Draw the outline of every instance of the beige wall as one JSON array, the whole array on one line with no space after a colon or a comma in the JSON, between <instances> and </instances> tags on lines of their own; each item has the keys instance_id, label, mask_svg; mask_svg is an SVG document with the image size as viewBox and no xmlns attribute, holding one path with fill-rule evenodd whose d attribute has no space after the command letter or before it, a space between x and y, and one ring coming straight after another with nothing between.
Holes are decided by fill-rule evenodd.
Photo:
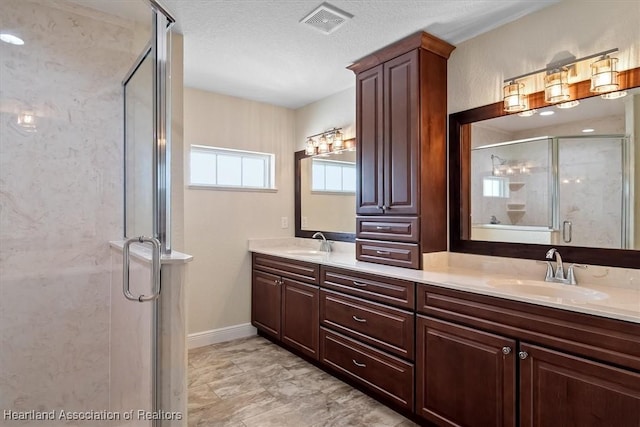
<instances>
[{"instance_id":1,"label":"beige wall","mask_svg":"<svg viewBox=\"0 0 640 427\"><path fill-rule=\"evenodd\" d=\"M355 138L355 86L350 88L326 97L316 102L312 103L300 108L295 111L295 150L298 151L305 148L306 137L312 135L319 133L334 127L342 127L345 139L351 138Z\"/></svg>"},{"instance_id":2,"label":"beige wall","mask_svg":"<svg viewBox=\"0 0 640 427\"><path fill-rule=\"evenodd\" d=\"M637 21L640 14L640 1L599 1L566 0L462 43L453 51L448 64L448 111L452 113L500 101L503 79L543 68L565 50L579 58L601 51L617 47L621 50L618 55L620 70L640 66L640 26Z\"/></svg>"},{"instance_id":3,"label":"beige wall","mask_svg":"<svg viewBox=\"0 0 640 427\"><path fill-rule=\"evenodd\" d=\"M250 322L251 259L247 249L248 238L293 236L293 161L295 148L294 137L294 110L194 89L186 88L184 92L184 124L185 186L189 183L188 152L191 144L204 145L276 153L276 180L277 192L252 192L186 188L184 196L185 210L185 251L195 257L189 267L187 287L188 333L200 332ZM280 228L282 216L289 217L289 229Z\"/></svg>"}]
</instances>

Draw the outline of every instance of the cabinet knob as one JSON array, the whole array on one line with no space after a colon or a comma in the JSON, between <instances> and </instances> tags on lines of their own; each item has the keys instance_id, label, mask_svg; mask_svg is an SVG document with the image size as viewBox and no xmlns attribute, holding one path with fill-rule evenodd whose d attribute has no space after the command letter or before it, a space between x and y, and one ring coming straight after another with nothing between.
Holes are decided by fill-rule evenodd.
<instances>
[{"instance_id":1,"label":"cabinet knob","mask_svg":"<svg viewBox=\"0 0 640 427\"><path fill-rule=\"evenodd\" d=\"M355 321L363 323L366 323L367 321L366 319L357 317L358 316L353 315L352 317Z\"/></svg>"},{"instance_id":2,"label":"cabinet knob","mask_svg":"<svg viewBox=\"0 0 640 427\"><path fill-rule=\"evenodd\" d=\"M520 359L524 360L525 359L528 357L528 353L524 351L522 351L518 353Z\"/></svg>"},{"instance_id":3,"label":"cabinet knob","mask_svg":"<svg viewBox=\"0 0 640 427\"><path fill-rule=\"evenodd\" d=\"M506 346L502 348L502 353L506 355L510 354L512 350L510 347Z\"/></svg>"}]
</instances>

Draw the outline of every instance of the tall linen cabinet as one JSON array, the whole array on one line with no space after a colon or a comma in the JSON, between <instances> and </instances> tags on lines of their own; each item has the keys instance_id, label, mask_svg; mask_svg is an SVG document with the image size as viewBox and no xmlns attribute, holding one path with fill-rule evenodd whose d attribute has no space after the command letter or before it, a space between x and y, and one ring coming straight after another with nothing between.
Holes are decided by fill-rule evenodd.
<instances>
[{"instance_id":1,"label":"tall linen cabinet","mask_svg":"<svg viewBox=\"0 0 640 427\"><path fill-rule=\"evenodd\" d=\"M445 251L447 247L446 170L447 61L454 47L431 35L420 32L365 57L348 67L356 73L356 116L357 172L356 211L357 215L356 238L356 256L358 260L419 269L423 252Z\"/></svg>"}]
</instances>

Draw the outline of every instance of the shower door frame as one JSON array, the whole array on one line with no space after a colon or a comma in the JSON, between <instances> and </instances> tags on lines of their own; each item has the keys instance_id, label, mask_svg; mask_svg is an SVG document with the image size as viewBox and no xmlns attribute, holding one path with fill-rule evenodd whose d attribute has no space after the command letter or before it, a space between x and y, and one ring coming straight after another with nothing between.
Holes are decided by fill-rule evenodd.
<instances>
[{"instance_id":1,"label":"shower door frame","mask_svg":"<svg viewBox=\"0 0 640 427\"><path fill-rule=\"evenodd\" d=\"M146 58L150 55L154 61L153 65L152 102L153 113L152 206L152 224L153 236L149 236L150 240L154 240L159 243L159 251L152 251L152 263L161 269L161 255L171 253L170 227L171 221L170 166L171 162L170 77L171 28L175 21L172 15L154 0L147 0L152 12L152 30L151 39L128 72L122 81L123 93L123 115L125 122L123 139L125 144L123 165L124 173L123 191L124 207L123 217L125 241L128 237L127 222L127 165L126 86ZM162 274L153 274L153 286L156 293L144 301L142 295L138 301L151 303L151 409L156 415L162 411L162 396L160 352L161 346L160 319L160 299ZM128 257L129 251L125 250L123 254L123 272L127 277L124 283L128 283ZM152 427L160 426L162 421L154 417L151 422ZM127 250L130 242L125 242ZM141 235L139 241L144 242Z\"/></svg>"}]
</instances>

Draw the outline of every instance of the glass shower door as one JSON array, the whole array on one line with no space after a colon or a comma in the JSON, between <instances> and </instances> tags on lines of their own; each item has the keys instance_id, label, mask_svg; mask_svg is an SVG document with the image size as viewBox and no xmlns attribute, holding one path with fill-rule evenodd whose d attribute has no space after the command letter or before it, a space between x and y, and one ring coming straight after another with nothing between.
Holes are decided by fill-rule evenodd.
<instances>
[{"instance_id":1,"label":"glass shower door","mask_svg":"<svg viewBox=\"0 0 640 427\"><path fill-rule=\"evenodd\" d=\"M627 248L628 240L626 235L625 174L625 138L620 136L558 137L558 196L559 244L576 246L610 248Z\"/></svg>"}]
</instances>

